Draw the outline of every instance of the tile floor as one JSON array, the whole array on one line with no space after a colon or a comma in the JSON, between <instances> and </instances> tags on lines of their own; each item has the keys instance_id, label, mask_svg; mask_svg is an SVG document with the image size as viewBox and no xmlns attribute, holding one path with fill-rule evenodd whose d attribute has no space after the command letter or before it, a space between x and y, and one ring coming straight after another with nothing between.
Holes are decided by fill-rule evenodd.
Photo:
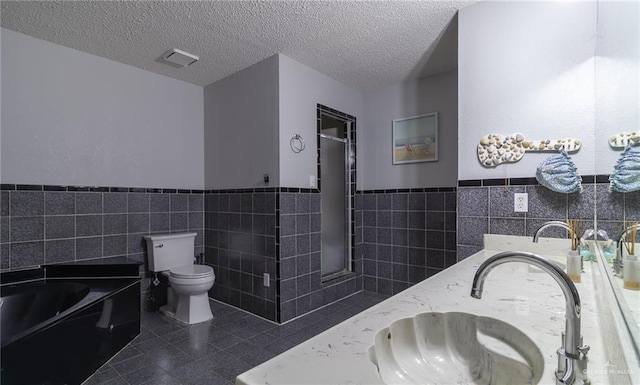
<instances>
[{"instance_id":1,"label":"tile floor","mask_svg":"<svg viewBox=\"0 0 640 385\"><path fill-rule=\"evenodd\" d=\"M389 297L385 295L363 291L283 325L275 324L217 301L210 300L214 319L210 321L194 325L184 325L154 312L143 311L141 319L141 334L86 381L83 385L137 385L141 384L166 385L170 384L199 385L233 385L236 376L306 340Z\"/></svg>"}]
</instances>

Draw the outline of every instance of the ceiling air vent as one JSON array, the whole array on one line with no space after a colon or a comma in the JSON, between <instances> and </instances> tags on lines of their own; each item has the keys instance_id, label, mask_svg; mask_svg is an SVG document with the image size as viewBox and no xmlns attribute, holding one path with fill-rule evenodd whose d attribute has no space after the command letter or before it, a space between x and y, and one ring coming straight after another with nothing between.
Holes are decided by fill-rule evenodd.
<instances>
[{"instance_id":1,"label":"ceiling air vent","mask_svg":"<svg viewBox=\"0 0 640 385\"><path fill-rule=\"evenodd\" d=\"M168 51L163 54L163 59L168 62L180 67L188 66L198 61L199 57L184 51L175 48Z\"/></svg>"}]
</instances>

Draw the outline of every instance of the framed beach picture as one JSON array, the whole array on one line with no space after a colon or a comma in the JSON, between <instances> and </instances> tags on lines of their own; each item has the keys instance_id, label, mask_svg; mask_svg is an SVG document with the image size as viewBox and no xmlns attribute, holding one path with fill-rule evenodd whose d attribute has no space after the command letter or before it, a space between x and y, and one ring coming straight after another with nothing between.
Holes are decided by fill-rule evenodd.
<instances>
[{"instance_id":1,"label":"framed beach picture","mask_svg":"<svg viewBox=\"0 0 640 385\"><path fill-rule=\"evenodd\" d=\"M393 164L399 164L438 161L438 116L436 112L423 115L393 120L392 138L393 144Z\"/></svg>"}]
</instances>

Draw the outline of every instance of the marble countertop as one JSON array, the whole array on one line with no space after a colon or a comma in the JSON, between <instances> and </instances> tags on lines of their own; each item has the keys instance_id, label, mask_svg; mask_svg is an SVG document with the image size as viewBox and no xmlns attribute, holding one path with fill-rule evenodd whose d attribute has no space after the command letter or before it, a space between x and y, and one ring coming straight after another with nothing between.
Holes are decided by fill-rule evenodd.
<instances>
[{"instance_id":1,"label":"marble countertop","mask_svg":"<svg viewBox=\"0 0 640 385\"><path fill-rule=\"evenodd\" d=\"M488 242L484 244L495 248L484 250L376 305L237 377L236 385L281 384L383 384L374 365L366 356L366 350L373 342L375 333L397 319L413 316L422 312L437 312L460 311L497 318L512 324L530 337L539 347L546 362L541 384L555 384L554 371L557 365L556 350L560 347L561 333L565 327L565 299L560 287L548 274L530 269L528 265L520 263L507 263L492 269L485 282L482 300L471 298L470 291L473 277L480 264L489 257L505 249L525 250L514 246ZM594 281L600 273L596 266L586 261L581 283L576 284L582 300L582 332L584 343L591 346L588 368L593 383L610 384L608 369L612 364L606 357L597 309ZM563 257L557 257L565 244L548 245L543 242L531 251L562 262Z\"/></svg>"},{"instance_id":2,"label":"marble countertop","mask_svg":"<svg viewBox=\"0 0 640 385\"><path fill-rule=\"evenodd\" d=\"M625 299L627 306L634 318L638 327L640 328L640 291L635 290L623 289L623 281L622 277L618 276L614 276L614 280L622 294Z\"/></svg>"}]
</instances>

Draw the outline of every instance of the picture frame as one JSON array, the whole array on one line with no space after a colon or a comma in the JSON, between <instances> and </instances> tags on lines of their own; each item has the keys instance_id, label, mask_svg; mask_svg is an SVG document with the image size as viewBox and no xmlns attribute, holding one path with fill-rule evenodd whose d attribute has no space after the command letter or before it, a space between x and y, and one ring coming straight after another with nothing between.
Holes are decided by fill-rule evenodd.
<instances>
[{"instance_id":1,"label":"picture frame","mask_svg":"<svg viewBox=\"0 0 640 385\"><path fill-rule=\"evenodd\" d=\"M393 165L402 164L438 161L438 112L393 120L392 131L392 149Z\"/></svg>"}]
</instances>

